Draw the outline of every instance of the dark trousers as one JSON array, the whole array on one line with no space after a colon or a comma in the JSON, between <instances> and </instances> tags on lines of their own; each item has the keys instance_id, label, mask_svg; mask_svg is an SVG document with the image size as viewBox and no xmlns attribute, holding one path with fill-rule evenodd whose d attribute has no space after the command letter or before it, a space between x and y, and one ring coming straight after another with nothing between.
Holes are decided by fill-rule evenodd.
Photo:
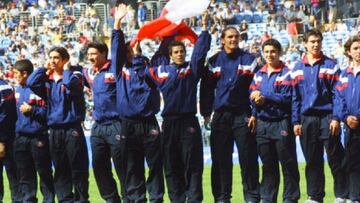
<instances>
[{"instance_id":1,"label":"dark trousers","mask_svg":"<svg viewBox=\"0 0 360 203\"><path fill-rule=\"evenodd\" d=\"M306 162L306 169L305 169L307 185L307 193L310 198L317 201L322 202L325 194L324 189L325 180L324 173L324 161L323 157L324 153L324 146L326 151L329 165L334 179L334 191L335 197L346 198L348 192L345 173L342 164L344 157L344 149L340 141L340 135L334 136L330 136L329 126L331 119L330 114L325 116L302 116L301 120L302 128L302 134L300 137L301 146L303 151Z\"/></svg>"},{"instance_id":2,"label":"dark trousers","mask_svg":"<svg viewBox=\"0 0 360 203\"><path fill-rule=\"evenodd\" d=\"M40 180L40 188L43 198L43 203L50 203L54 202L55 195L53 178L52 173L52 166L49 148L49 139L47 133L31 134L27 134L19 133L16 137L14 143L14 157L17 167L17 175L18 175L20 191L22 195L22 201L28 203L32 202L37 203L36 193L37 195L37 173L39 174Z\"/></svg>"},{"instance_id":3,"label":"dark trousers","mask_svg":"<svg viewBox=\"0 0 360 203\"><path fill-rule=\"evenodd\" d=\"M260 198L259 191L259 173L257 152L255 135L253 135L248 127L248 115L244 113L242 114L237 114L226 112L223 113L215 112L212 119L210 140L212 163L211 175L212 191L215 202L219 201L230 202L232 189L232 174L233 166L232 157L234 142L235 140L239 155L244 196L246 201L259 202Z\"/></svg>"},{"instance_id":4,"label":"dark trousers","mask_svg":"<svg viewBox=\"0 0 360 203\"><path fill-rule=\"evenodd\" d=\"M300 197L299 178L300 180L297 159L295 137L289 120L285 119L283 120L274 122L258 120L257 125L256 138L259 155L263 164L262 169L262 179L260 183L260 194L262 203L276 203L280 181L279 160L281 164L284 183L283 200L280 202L289 203L297 203Z\"/></svg>"},{"instance_id":5,"label":"dark trousers","mask_svg":"<svg viewBox=\"0 0 360 203\"><path fill-rule=\"evenodd\" d=\"M347 197L353 201L360 201L360 128L353 130L344 124L345 140L345 155L346 171L348 183L349 191L349 196Z\"/></svg>"},{"instance_id":6,"label":"dark trousers","mask_svg":"<svg viewBox=\"0 0 360 203\"><path fill-rule=\"evenodd\" d=\"M5 148L6 152L5 157L1 158L0 161L0 202L2 203L3 201L2 202L4 195L3 174L3 167L5 166L6 171L8 180L9 181L11 196L11 202L14 203L21 203L22 198L16 173L16 166L13 155L13 144L14 138L11 138L11 139L5 142Z\"/></svg>"},{"instance_id":7,"label":"dark trousers","mask_svg":"<svg viewBox=\"0 0 360 203\"><path fill-rule=\"evenodd\" d=\"M126 173L126 194L128 202L146 202L146 188L149 193L150 202L157 203L163 202L164 188L163 169L160 140L160 130L155 116L150 118L133 120L127 119L122 119L122 131L126 138ZM149 174L145 184L145 177L144 156L149 168Z\"/></svg>"},{"instance_id":8,"label":"dark trousers","mask_svg":"<svg viewBox=\"0 0 360 203\"><path fill-rule=\"evenodd\" d=\"M172 203L182 203L186 202L193 203L202 202L203 198L202 182L203 164L203 148L200 127L197 118L193 115L192 115L182 117L172 118L165 117L163 123L162 149L163 151L165 175L168 191L169 198Z\"/></svg>"},{"instance_id":9,"label":"dark trousers","mask_svg":"<svg viewBox=\"0 0 360 203\"><path fill-rule=\"evenodd\" d=\"M88 169L89 163L87 147L85 137L81 125L79 124L74 126L66 126L59 128L50 128L50 135L49 139L50 145L50 152L54 165L55 170L54 179L55 190L57 195L58 201L62 203L75 202L87 203L89 197L88 193L89 183L88 179L89 175ZM74 187L74 193L72 192Z\"/></svg>"},{"instance_id":10,"label":"dark trousers","mask_svg":"<svg viewBox=\"0 0 360 203\"><path fill-rule=\"evenodd\" d=\"M101 196L106 202L111 203L116 203L121 202L116 184L116 182L113 177L111 159L114 164L115 170L120 181L122 194L123 198L125 198L124 189L125 174L124 169L123 155L124 145L124 140L121 136L121 125L120 121L112 121L106 124L94 123L91 132L92 163L95 179Z\"/></svg>"}]
</instances>

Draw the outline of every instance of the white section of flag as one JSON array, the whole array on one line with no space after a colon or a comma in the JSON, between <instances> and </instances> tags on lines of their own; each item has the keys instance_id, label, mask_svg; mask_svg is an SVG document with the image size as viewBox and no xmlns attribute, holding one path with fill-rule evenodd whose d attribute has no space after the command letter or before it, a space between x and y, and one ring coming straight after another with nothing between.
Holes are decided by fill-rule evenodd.
<instances>
[{"instance_id":1,"label":"white section of flag","mask_svg":"<svg viewBox=\"0 0 360 203\"><path fill-rule=\"evenodd\" d=\"M210 3L210 0L171 0L166 4L164 9L166 9L168 13L165 16L166 19L173 22L178 24L183 19L192 17L197 16L203 13L208 7Z\"/></svg>"}]
</instances>

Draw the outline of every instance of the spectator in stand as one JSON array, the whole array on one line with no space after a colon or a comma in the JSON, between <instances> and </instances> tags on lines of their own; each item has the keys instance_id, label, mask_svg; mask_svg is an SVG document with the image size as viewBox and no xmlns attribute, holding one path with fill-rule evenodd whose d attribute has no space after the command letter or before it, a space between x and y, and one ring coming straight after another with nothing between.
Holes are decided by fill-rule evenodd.
<instances>
[{"instance_id":1,"label":"spectator in stand","mask_svg":"<svg viewBox=\"0 0 360 203\"><path fill-rule=\"evenodd\" d=\"M328 22L331 23L335 22L335 21L337 14L337 0L328 0L329 14Z\"/></svg>"},{"instance_id":2,"label":"spectator in stand","mask_svg":"<svg viewBox=\"0 0 360 203\"><path fill-rule=\"evenodd\" d=\"M299 21L299 22L303 24L303 29L304 33L305 31L309 30L309 17L306 12L306 8L304 4L300 4L302 5L299 5L299 9L297 13L297 17Z\"/></svg>"},{"instance_id":3,"label":"spectator in stand","mask_svg":"<svg viewBox=\"0 0 360 203\"><path fill-rule=\"evenodd\" d=\"M65 26L65 32L66 34L73 33L73 32L75 28L75 16L71 16L69 15L65 17L65 23L64 28Z\"/></svg>"},{"instance_id":4,"label":"spectator in stand","mask_svg":"<svg viewBox=\"0 0 360 203\"><path fill-rule=\"evenodd\" d=\"M39 19L41 12L37 3L35 3L30 7L29 11L30 9L30 16L32 17L36 17L34 18Z\"/></svg>"},{"instance_id":5,"label":"spectator in stand","mask_svg":"<svg viewBox=\"0 0 360 203\"><path fill-rule=\"evenodd\" d=\"M38 0L38 4L41 10L47 10L48 8L48 4L47 0Z\"/></svg>"},{"instance_id":6,"label":"spectator in stand","mask_svg":"<svg viewBox=\"0 0 360 203\"><path fill-rule=\"evenodd\" d=\"M60 18L62 19L65 15L65 11L64 6L63 4L58 4L56 7L56 13L59 17Z\"/></svg>"},{"instance_id":7,"label":"spectator in stand","mask_svg":"<svg viewBox=\"0 0 360 203\"><path fill-rule=\"evenodd\" d=\"M275 19L276 27L279 31L287 29L286 28L286 19L284 15L285 14L284 10L284 6L285 5L281 4L279 5L279 9L277 9L276 15Z\"/></svg>"},{"instance_id":8,"label":"spectator in stand","mask_svg":"<svg viewBox=\"0 0 360 203\"><path fill-rule=\"evenodd\" d=\"M96 13L92 13L89 20L90 24L90 28L97 34L99 31L100 24L100 20Z\"/></svg>"},{"instance_id":9,"label":"spectator in stand","mask_svg":"<svg viewBox=\"0 0 360 203\"><path fill-rule=\"evenodd\" d=\"M136 12L131 5L128 5L127 8L127 15L125 16L125 20L127 27L126 31L128 32L128 33L133 31L134 30L135 30L136 21L135 14Z\"/></svg>"},{"instance_id":10,"label":"spectator in stand","mask_svg":"<svg viewBox=\"0 0 360 203\"><path fill-rule=\"evenodd\" d=\"M80 44L86 44L90 41L89 40L86 36L85 37L83 33L80 33L78 40Z\"/></svg>"},{"instance_id":11,"label":"spectator in stand","mask_svg":"<svg viewBox=\"0 0 360 203\"><path fill-rule=\"evenodd\" d=\"M51 27L52 31L56 31L57 30L62 31L62 25L61 27L62 20L59 15L56 14L51 21Z\"/></svg>"},{"instance_id":12,"label":"spectator in stand","mask_svg":"<svg viewBox=\"0 0 360 203\"><path fill-rule=\"evenodd\" d=\"M272 37L272 35L266 31L265 31L261 38L261 44L262 44L269 39L273 38Z\"/></svg>"},{"instance_id":13,"label":"spectator in stand","mask_svg":"<svg viewBox=\"0 0 360 203\"><path fill-rule=\"evenodd\" d=\"M146 8L144 2L142 0L138 0L138 9L137 13L138 25L140 29L144 24L146 19Z\"/></svg>"},{"instance_id":14,"label":"spectator in stand","mask_svg":"<svg viewBox=\"0 0 360 203\"><path fill-rule=\"evenodd\" d=\"M275 19L276 13L277 13L277 9L274 3L269 3L269 5L267 9L270 16L270 17Z\"/></svg>"},{"instance_id":15,"label":"spectator in stand","mask_svg":"<svg viewBox=\"0 0 360 203\"><path fill-rule=\"evenodd\" d=\"M19 14L19 8L17 8L15 3L11 3L11 7L9 11L9 15L12 16L18 16Z\"/></svg>"},{"instance_id":16,"label":"spectator in stand","mask_svg":"<svg viewBox=\"0 0 360 203\"><path fill-rule=\"evenodd\" d=\"M240 28L240 35L241 39L242 39L246 42L248 39L248 35L247 33L248 29L248 25L246 21L244 19L241 23Z\"/></svg>"},{"instance_id":17,"label":"spectator in stand","mask_svg":"<svg viewBox=\"0 0 360 203\"><path fill-rule=\"evenodd\" d=\"M231 2L229 6L230 10L235 13L240 13L240 7L238 3L238 0L235 0L231 1Z\"/></svg>"},{"instance_id":18,"label":"spectator in stand","mask_svg":"<svg viewBox=\"0 0 360 203\"><path fill-rule=\"evenodd\" d=\"M297 19L298 14L296 10L295 9L294 5L291 5L289 10L285 13L285 17L288 23L287 28L288 33L291 39L291 44L297 44L298 42L298 36L297 25L298 17Z\"/></svg>"},{"instance_id":19,"label":"spectator in stand","mask_svg":"<svg viewBox=\"0 0 360 203\"><path fill-rule=\"evenodd\" d=\"M13 15L10 15L10 17L7 23L7 27L9 30L10 31L14 31L19 24Z\"/></svg>"},{"instance_id":20,"label":"spectator in stand","mask_svg":"<svg viewBox=\"0 0 360 203\"><path fill-rule=\"evenodd\" d=\"M78 27L78 30L85 30L87 23L89 23L90 22L88 17L86 16L85 12L82 12L79 19L77 23Z\"/></svg>"},{"instance_id":21,"label":"spectator in stand","mask_svg":"<svg viewBox=\"0 0 360 203\"><path fill-rule=\"evenodd\" d=\"M311 13L315 18L317 21L321 21L321 13L320 0L311 0Z\"/></svg>"},{"instance_id":22,"label":"spectator in stand","mask_svg":"<svg viewBox=\"0 0 360 203\"><path fill-rule=\"evenodd\" d=\"M44 32L50 31L52 26L51 27L51 22L48 14L45 14L43 18L43 24L42 22Z\"/></svg>"}]
</instances>

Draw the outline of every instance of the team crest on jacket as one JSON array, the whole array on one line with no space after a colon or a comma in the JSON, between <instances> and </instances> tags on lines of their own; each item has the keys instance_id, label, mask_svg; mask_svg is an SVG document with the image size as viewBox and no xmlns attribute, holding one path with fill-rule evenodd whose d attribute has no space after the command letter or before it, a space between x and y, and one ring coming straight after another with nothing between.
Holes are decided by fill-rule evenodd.
<instances>
[{"instance_id":1,"label":"team crest on jacket","mask_svg":"<svg viewBox=\"0 0 360 203\"><path fill-rule=\"evenodd\" d=\"M115 81L115 77L113 73L105 73L104 79L105 83L114 83Z\"/></svg>"}]
</instances>

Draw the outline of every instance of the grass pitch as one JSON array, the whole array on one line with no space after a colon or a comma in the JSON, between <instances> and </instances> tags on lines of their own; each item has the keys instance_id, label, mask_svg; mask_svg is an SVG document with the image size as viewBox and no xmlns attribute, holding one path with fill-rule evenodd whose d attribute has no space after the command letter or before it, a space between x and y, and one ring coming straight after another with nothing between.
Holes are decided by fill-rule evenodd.
<instances>
[{"instance_id":1,"label":"grass pitch","mask_svg":"<svg viewBox=\"0 0 360 203\"><path fill-rule=\"evenodd\" d=\"M233 182L232 203L240 203L244 202L242 191L241 177L240 172L240 165L234 165L233 170ZM203 179L204 203L209 203L213 202L213 199L211 189L211 181L210 177L211 167L209 166L205 166L203 175ZM326 195L323 201L327 203L333 202L334 198L333 189L333 181L331 173L329 167L325 167L326 187L325 189ZM95 180L91 169L90 172L90 180L89 178L90 185L89 190L90 198L90 202L95 203L100 203L105 202L101 198L97 188ZM305 201L307 199L306 190L306 184L304 170L305 172L305 164L301 163L303 164L299 164L300 180L301 196L300 203ZM4 181L5 193L3 202L11 202L10 198L9 189L7 178L4 177ZM278 202L282 202L282 193L283 189L282 180L281 181L280 190L279 188ZM164 199L166 203L170 203L166 192ZM39 202L43 201L42 200L41 194L38 189L38 194ZM118 183L118 189L120 186ZM2 175L6 176L5 173ZM115 178L116 176L114 171Z\"/></svg>"}]
</instances>

